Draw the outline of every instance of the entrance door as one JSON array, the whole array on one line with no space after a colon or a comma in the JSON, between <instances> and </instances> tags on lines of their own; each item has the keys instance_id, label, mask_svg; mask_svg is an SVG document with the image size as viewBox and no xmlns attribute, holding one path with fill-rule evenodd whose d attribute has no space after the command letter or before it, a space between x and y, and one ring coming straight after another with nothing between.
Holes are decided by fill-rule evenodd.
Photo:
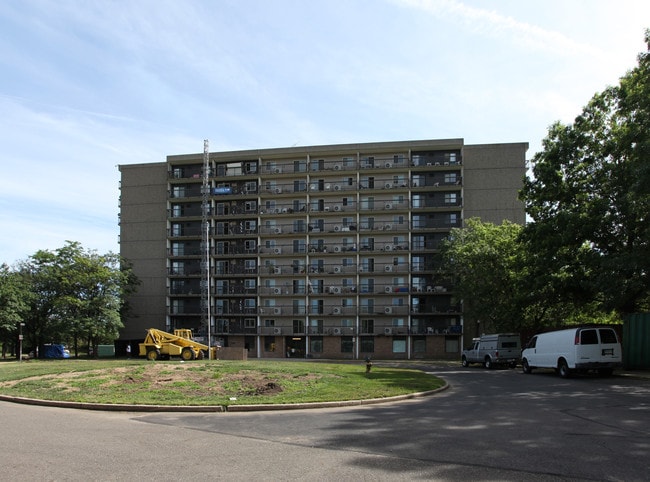
<instances>
[{"instance_id":1,"label":"entrance door","mask_svg":"<svg viewBox=\"0 0 650 482\"><path fill-rule=\"evenodd\" d=\"M286 349L286 358L305 358L306 352L306 337L295 337L286 337L285 341Z\"/></svg>"}]
</instances>

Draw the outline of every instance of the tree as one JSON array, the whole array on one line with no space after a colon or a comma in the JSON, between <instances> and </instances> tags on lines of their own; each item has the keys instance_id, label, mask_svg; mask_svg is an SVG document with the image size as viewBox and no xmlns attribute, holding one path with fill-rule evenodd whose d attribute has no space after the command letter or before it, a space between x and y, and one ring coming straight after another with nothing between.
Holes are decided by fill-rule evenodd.
<instances>
[{"instance_id":1,"label":"tree","mask_svg":"<svg viewBox=\"0 0 650 482\"><path fill-rule=\"evenodd\" d=\"M100 255L93 251L85 251L77 242L67 242L65 246L53 252L40 250L22 265L22 275L29 281L30 289L35 295L31 304L27 322L33 346L38 346L49 341L71 341L77 355L79 342L83 339L93 346L102 341L110 341L116 338L122 325L120 314L124 307L125 295L132 291L137 283L130 267L117 255L111 253Z\"/></svg>"},{"instance_id":2,"label":"tree","mask_svg":"<svg viewBox=\"0 0 650 482\"><path fill-rule=\"evenodd\" d=\"M555 124L550 127L541 152L537 153L532 160L532 177L525 180L521 197L533 222L526 226L522 238L527 243L529 252L533 253L531 270L537 274L538 284L547 286L549 301L556 303L573 303L577 306L597 306L603 312L613 311L623 314L650 308L650 128L650 53L639 54L639 65L621 78L620 84L595 95L572 125ZM646 31L646 39L650 46L650 31Z\"/></svg>"},{"instance_id":3,"label":"tree","mask_svg":"<svg viewBox=\"0 0 650 482\"><path fill-rule=\"evenodd\" d=\"M449 238L441 244L442 272L453 273L455 280L454 292L464 303L464 313L466 318L475 322L480 321L482 329L488 331L519 331L527 324L524 300L527 294L522 281L525 274L525 253L522 244L518 241L522 226L506 221L499 225L484 223L479 218L473 218L466 221L466 227L452 229Z\"/></svg>"},{"instance_id":4,"label":"tree","mask_svg":"<svg viewBox=\"0 0 650 482\"><path fill-rule=\"evenodd\" d=\"M28 294L20 276L9 268L5 263L0 266L0 343L2 343L2 358L6 358L7 349L14 344L17 338L18 324L22 322L23 316L27 309L27 304Z\"/></svg>"}]
</instances>

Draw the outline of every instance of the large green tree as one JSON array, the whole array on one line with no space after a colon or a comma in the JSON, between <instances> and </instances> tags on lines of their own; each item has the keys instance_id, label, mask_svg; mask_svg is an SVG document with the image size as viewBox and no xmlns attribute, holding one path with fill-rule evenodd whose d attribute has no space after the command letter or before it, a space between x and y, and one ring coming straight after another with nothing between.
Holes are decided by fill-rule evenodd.
<instances>
[{"instance_id":1,"label":"large green tree","mask_svg":"<svg viewBox=\"0 0 650 482\"><path fill-rule=\"evenodd\" d=\"M18 273L10 269L8 265L2 264L0 267L0 343L2 343L2 357L5 357L9 348L14 346L18 337L19 325L22 321L28 305L29 294Z\"/></svg>"},{"instance_id":2,"label":"large green tree","mask_svg":"<svg viewBox=\"0 0 650 482\"><path fill-rule=\"evenodd\" d=\"M571 125L553 124L543 142L543 150L535 155L532 161L532 176L526 180L521 195L532 222L526 226L523 237L533 255L530 270L535 273L539 287L545 287L549 302L592 306L596 302L603 311L613 310L622 314L649 309L650 270L650 57L648 52L639 55L638 66L621 78L620 84L595 95ZM646 40L650 43L650 32L646 32Z\"/></svg>"},{"instance_id":3,"label":"large green tree","mask_svg":"<svg viewBox=\"0 0 650 482\"><path fill-rule=\"evenodd\" d=\"M499 225L484 223L479 218L473 218L466 221L466 227L452 229L449 238L441 244L442 272L453 273L455 281L454 294L463 300L466 321L480 322L481 330L486 332L507 331L519 331L527 324L525 299L527 295L523 281L525 274L525 252L522 244L518 242L522 226L506 221Z\"/></svg>"},{"instance_id":4,"label":"large green tree","mask_svg":"<svg viewBox=\"0 0 650 482\"><path fill-rule=\"evenodd\" d=\"M136 287L137 281L128 265L117 255L110 253L101 255L93 251L85 251L80 244L75 242L67 242L65 246L52 252L44 250L39 251L22 264L21 272L29 287L30 291L34 294L26 320L32 346L39 346L47 342L69 341L73 343L76 354L78 343L82 340L92 345L102 342L111 341L117 337L122 326L121 317L125 295Z\"/></svg>"}]
</instances>

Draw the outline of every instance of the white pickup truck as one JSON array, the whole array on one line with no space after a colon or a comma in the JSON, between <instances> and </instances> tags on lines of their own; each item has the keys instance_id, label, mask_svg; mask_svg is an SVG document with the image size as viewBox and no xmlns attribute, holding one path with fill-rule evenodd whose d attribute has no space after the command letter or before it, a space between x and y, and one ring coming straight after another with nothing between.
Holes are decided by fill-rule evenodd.
<instances>
[{"instance_id":1,"label":"white pickup truck","mask_svg":"<svg viewBox=\"0 0 650 482\"><path fill-rule=\"evenodd\" d=\"M497 365L507 365L515 369L521 355L521 348L520 335L515 333L505 333L501 334L496 334L484 335L479 338L474 338L471 346L462 351L462 366L466 367L473 363L482 363L484 367L491 368Z\"/></svg>"}]
</instances>

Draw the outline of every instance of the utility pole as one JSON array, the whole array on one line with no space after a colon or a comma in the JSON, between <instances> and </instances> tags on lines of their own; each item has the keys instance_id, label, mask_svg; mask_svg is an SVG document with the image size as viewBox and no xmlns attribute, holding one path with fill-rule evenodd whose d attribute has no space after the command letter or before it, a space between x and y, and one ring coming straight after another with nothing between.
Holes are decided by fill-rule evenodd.
<instances>
[{"instance_id":1,"label":"utility pole","mask_svg":"<svg viewBox=\"0 0 650 482\"><path fill-rule=\"evenodd\" d=\"M210 297L210 196L209 177L210 173L209 156L209 141L206 139L204 143L202 195L202 236L203 258L201 266L202 270L201 300L203 311L205 318L203 320L207 327L208 347L208 360L212 359L211 340L211 320Z\"/></svg>"}]
</instances>

